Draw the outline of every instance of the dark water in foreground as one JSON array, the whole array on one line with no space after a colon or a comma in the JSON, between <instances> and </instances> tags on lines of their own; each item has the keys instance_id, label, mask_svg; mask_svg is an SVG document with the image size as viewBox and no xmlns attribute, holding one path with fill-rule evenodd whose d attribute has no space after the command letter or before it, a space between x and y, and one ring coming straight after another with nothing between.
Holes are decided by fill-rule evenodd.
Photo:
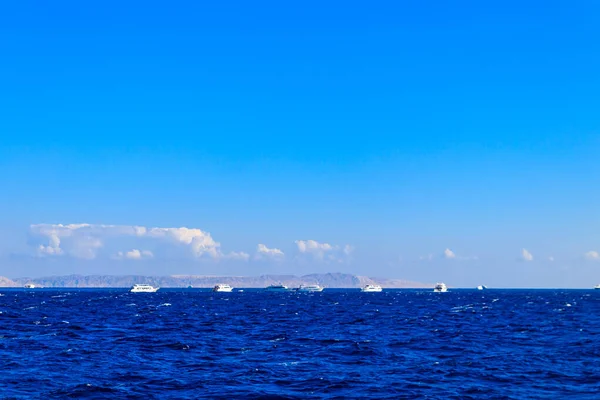
<instances>
[{"instance_id":1,"label":"dark water in foreground","mask_svg":"<svg viewBox=\"0 0 600 400\"><path fill-rule=\"evenodd\" d=\"M506 290L433 292L408 290L393 290L376 293L332 290L314 294L272 293L253 291L214 294L206 291L160 291L154 294L132 294L122 290L4 290L0 302L0 393L2 398L252 398L548 398L600 398L600 290Z\"/></svg>"}]
</instances>

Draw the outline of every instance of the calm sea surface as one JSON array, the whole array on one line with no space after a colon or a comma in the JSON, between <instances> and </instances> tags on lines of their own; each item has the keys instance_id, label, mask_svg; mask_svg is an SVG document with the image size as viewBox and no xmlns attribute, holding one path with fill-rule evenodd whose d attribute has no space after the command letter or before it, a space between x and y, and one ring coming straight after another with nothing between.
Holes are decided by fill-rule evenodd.
<instances>
[{"instance_id":1,"label":"calm sea surface","mask_svg":"<svg viewBox=\"0 0 600 400\"><path fill-rule=\"evenodd\" d=\"M313 294L273 293L251 290L229 293L213 293L202 290L164 290L151 294L133 294L123 290L0 290L0 398L8 398L226 398L417 398L448 399L493 398L600 399L600 290L456 290L445 293L414 290L391 290L380 293L361 293L355 290L331 290Z\"/></svg>"}]
</instances>

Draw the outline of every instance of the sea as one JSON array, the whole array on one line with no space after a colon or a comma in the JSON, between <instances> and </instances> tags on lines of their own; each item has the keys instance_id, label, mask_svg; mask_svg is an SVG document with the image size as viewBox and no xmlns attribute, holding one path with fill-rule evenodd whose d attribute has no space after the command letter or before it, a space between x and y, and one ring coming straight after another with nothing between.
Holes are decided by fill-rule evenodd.
<instances>
[{"instance_id":1,"label":"sea","mask_svg":"<svg viewBox=\"0 0 600 400\"><path fill-rule=\"evenodd\" d=\"M281 293L250 289L217 294L205 289L162 289L155 293L131 293L124 289L2 289L0 299L0 398L5 399L200 399L569 399L600 399L600 290L452 290L442 294L427 290L385 290L380 293L327 289L320 293Z\"/></svg>"}]
</instances>

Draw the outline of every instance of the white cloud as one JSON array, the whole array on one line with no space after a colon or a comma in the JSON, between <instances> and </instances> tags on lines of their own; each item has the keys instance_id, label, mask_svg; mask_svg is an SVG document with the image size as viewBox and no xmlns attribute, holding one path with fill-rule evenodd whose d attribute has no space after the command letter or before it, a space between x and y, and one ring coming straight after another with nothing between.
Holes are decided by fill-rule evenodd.
<instances>
[{"instance_id":1,"label":"white cloud","mask_svg":"<svg viewBox=\"0 0 600 400\"><path fill-rule=\"evenodd\" d=\"M523 248L521 254L522 259L525 261L531 261L533 260L533 256L527 249Z\"/></svg>"},{"instance_id":2,"label":"white cloud","mask_svg":"<svg viewBox=\"0 0 600 400\"><path fill-rule=\"evenodd\" d=\"M198 229L182 227L178 228L149 228L141 226L128 226L89 224L38 224L30 226L30 232L33 237L45 241L38 244L36 249L38 255L58 255L65 254L73 257L91 259L95 258L99 249L104 246L106 239L113 237L126 237L152 239L169 242L175 244L185 246L196 257L208 256L215 259L223 257L238 258L244 258L243 253L233 253L225 256L220 249L220 243L215 241L209 233Z\"/></svg>"},{"instance_id":3,"label":"white cloud","mask_svg":"<svg viewBox=\"0 0 600 400\"><path fill-rule=\"evenodd\" d=\"M339 246L326 243L320 243L314 240L298 240L294 242L297 246L298 250L301 254L309 255L318 260L322 260L339 262L343 262L353 252L353 247L349 245L346 245L342 248Z\"/></svg>"},{"instance_id":4,"label":"white cloud","mask_svg":"<svg viewBox=\"0 0 600 400\"><path fill-rule=\"evenodd\" d=\"M260 259L264 258L281 259L285 256L284 252L279 249L275 248L268 248L266 245L262 244L258 244L257 246L256 257L254 258Z\"/></svg>"},{"instance_id":5,"label":"white cloud","mask_svg":"<svg viewBox=\"0 0 600 400\"><path fill-rule=\"evenodd\" d=\"M456 258L456 256L454 252L448 248L447 247L444 251L444 257L447 259L452 259Z\"/></svg>"},{"instance_id":6,"label":"white cloud","mask_svg":"<svg viewBox=\"0 0 600 400\"><path fill-rule=\"evenodd\" d=\"M586 259L591 260L600 260L600 253L596 251L590 251L586 253L585 252L584 256Z\"/></svg>"},{"instance_id":7,"label":"white cloud","mask_svg":"<svg viewBox=\"0 0 600 400\"><path fill-rule=\"evenodd\" d=\"M116 254L115 258L120 259L125 259L138 260L142 259L153 258L154 254L150 251L146 250L141 251L137 249L132 249L132 250L124 253L120 251Z\"/></svg>"},{"instance_id":8,"label":"white cloud","mask_svg":"<svg viewBox=\"0 0 600 400\"><path fill-rule=\"evenodd\" d=\"M301 253L307 253L312 254L318 256L322 258L323 254L334 250L333 246L327 243L320 243L316 241L312 240L297 240L295 242L298 248Z\"/></svg>"},{"instance_id":9,"label":"white cloud","mask_svg":"<svg viewBox=\"0 0 600 400\"><path fill-rule=\"evenodd\" d=\"M184 227L179 228L153 228L149 229L143 234L138 234L138 236L142 236L146 235L155 238L163 238L189 246L195 256L199 257L206 254L207 255L214 258L221 256L220 249L220 243L214 241L210 234L199 229L192 229Z\"/></svg>"}]
</instances>

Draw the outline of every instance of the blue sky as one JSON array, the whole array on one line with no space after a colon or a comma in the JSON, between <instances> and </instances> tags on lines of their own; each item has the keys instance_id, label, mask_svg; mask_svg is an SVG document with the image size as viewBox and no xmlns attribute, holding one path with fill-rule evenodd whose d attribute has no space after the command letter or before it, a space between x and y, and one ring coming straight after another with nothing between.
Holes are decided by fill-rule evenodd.
<instances>
[{"instance_id":1,"label":"blue sky","mask_svg":"<svg viewBox=\"0 0 600 400\"><path fill-rule=\"evenodd\" d=\"M280 2L171 2L67 2L23 2L4 5L0 18L0 274L11 277L75 273L235 274L341 272L433 282L443 280L452 285L588 287L600 281L600 178L600 5L596 2L402 2L303 2L293 5ZM137 235L132 227L145 227L148 233ZM153 231L181 226L191 230ZM63 227L70 224L90 224L84 227Z\"/></svg>"}]
</instances>

